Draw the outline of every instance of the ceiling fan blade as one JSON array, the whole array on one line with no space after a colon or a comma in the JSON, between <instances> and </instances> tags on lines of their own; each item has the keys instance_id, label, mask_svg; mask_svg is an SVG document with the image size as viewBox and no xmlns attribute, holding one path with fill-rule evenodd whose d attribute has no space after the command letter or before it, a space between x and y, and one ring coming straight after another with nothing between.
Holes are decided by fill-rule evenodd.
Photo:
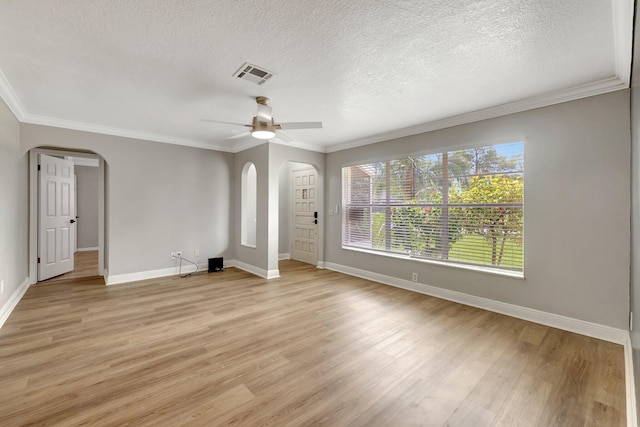
<instances>
[{"instance_id":1,"label":"ceiling fan blade","mask_svg":"<svg viewBox=\"0 0 640 427\"><path fill-rule=\"evenodd\" d=\"M229 125L239 126L248 127L252 127L252 125L244 124L239 123L222 121L209 119L199 119L202 121L215 123Z\"/></svg>"},{"instance_id":2,"label":"ceiling fan blade","mask_svg":"<svg viewBox=\"0 0 640 427\"><path fill-rule=\"evenodd\" d=\"M269 122L272 120L272 109L270 106L266 105L258 104L258 108L256 116L260 121L264 121Z\"/></svg>"},{"instance_id":3,"label":"ceiling fan blade","mask_svg":"<svg viewBox=\"0 0 640 427\"><path fill-rule=\"evenodd\" d=\"M226 138L228 139L236 139L244 137L250 135L251 133L250 131L247 131L242 133L232 136Z\"/></svg>"},{"instance_id":4,"label":"ceiling fan blade","mask_svg":"<svg viewBox=\"0 0 640 427\"><path fill-rule=\"evenodd\" d=\"M272 138L270 138L269 141L272 142L278 143L284 145L288 145L288 142L283 140L283 139L276 137Z\"/></svg>"},{"instance_id":5,"label":"ceiling fan blade","mask_svg":"<svg viewBox=\"0 0 640 427\"><path fill-rule=\"evenodd\" d=\"M275 125L281 129L291 130L292 129L313 129L322 128L322 122L290 122L288 123L282 123Z\"/></svg>"},{"instance_id":6,"label":"ceiling fan blade","mask_svg":"<svg viewBox=\"0 0 640 427\"><path fill-rule=\"evenodd\" d=\"M280 130L281 131L277 132L278 139L286 143L296 142L295 141L297 140L294 138L289 134L284 131Z\"/></svg>"}]
</instances>

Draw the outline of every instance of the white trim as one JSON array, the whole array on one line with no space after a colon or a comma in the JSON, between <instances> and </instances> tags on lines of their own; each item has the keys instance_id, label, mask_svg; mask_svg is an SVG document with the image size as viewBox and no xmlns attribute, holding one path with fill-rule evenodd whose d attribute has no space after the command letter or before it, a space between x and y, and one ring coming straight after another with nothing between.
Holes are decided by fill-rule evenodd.
<instances>
[{"instance_id":1,"label":"white trim","mask_svg":"<svg viewBox=\"0 0 640 427\"><path fill-rule=\"evenodd\" d=\"M633 350L630 333L627 333L627 338L624 344L625 372L625 384L627 416L627 427L638 427L637 418L636 396L635 387L635 380L633 358Z\"/></svg>"},{"instance_id":2,"label":"white trim","mask_svg":"<svg viewBox=\"0 0 640 427\"><path fill-rule=\"evenodd\" d=\"M10 84L0 68L0 96L4 100L6 104L16 117L18 120L22 122L27 114L26 110Z\"/></svg>"},{"instance_id":3,"label":"white trim","mask_svg":"<svg viewBox=\"0 0 640 427\"><path fill-rule=\"evenodd\" d=\"M260 145L269 142L268 140L262 140L254 138L246 138L246 139L238 141L230 152L235 153L241 152Z\"/></svg>"},{"instance_id":4,"label":"white trim","mask_svg":"<svg viewBox=\"0 0 640 427\"><path fill-rule=\"evenodd\" d=\"M628 88L629 84L617 77L612 77L606 79L521 100L491 107L414 126L374 135L338 144L332 145L324 151L328 153L399 138L479 121L498 117L542 107L607 93Z\"/></svg>"},{"instance_id":5,"label":"white trim","mask_svg":"<svg viewBox=\"0 0 640 427\"><path fill-rule=\"evenodd\" d=\"M106 268L104 271L105 282L108 286L127 283L144 280L170 276L179 274L179 266L174 267L152 270L109 276ZM234 260L227 260L224 267L235 267L265 279L271 279L280 277L279 269L269 270L265 270L243 262ZM199 263L197 272L208 271L208 263ZM183 264L183 269L182 274L186 274L191 272L192 264Z\"/></svg>"},{"instance_id":6,"label":"white trim","mask_svg":"<svg viewBox=\"0 0 640 427\"><path fill-rule=\"evenodd\" d=\"M475 111L384 133L349 141L326 147L296 141L285 144L307 150L329 153L370 144L478 121L578 99L629 88L631 53L630 42L633 13L633 3L629 0L612 0L615 26L615 66L616 76L590 83ZM6 77L0 69L0 95L16 117L21 122L137 139L235 153L263 144L262 140L248 139L231 147L216 145L209 142L99 125L38 115L28 113L13 90ZM273 143L281 143L274 139Z\"/></svg>"},{"instance_id":7,"label":"white trim","mask_svg":"<svg viewBox=\"0 0 640 427\"><path fill-rule=\"evenodd\" d=\"M105 277L107 286L127 283L144 280L170 276L176 275L180 274L179 267L177 266L168 268L124 274ZM191 264L183 264L182 269L182 274L193 273L203 271L207 271L208 267L207 263L200 263L196 271L192 271L193 265Z\"/></svg>"},{"instance_id":8,"label":"white trim","mask_svg":"<svg viewBox=\"0 0 640 427\"><path fill-rule=\"evenodd\" d=\"M525 280L524 272L508 270L502 270L485 266L466 264L450 261L450 262L424 258L415 257L405 254L367 249L354 246L346 246L343 244L341 249L364 253L371 255L387 257L416 262L455 268L489 274L507 277L519 280Z\"/></svg>"},{"instance_id":9,"label":"white trim","mask_svg":"<svg viewBox=\"0 0 640 427\"><path fill-rule=\"evenodd\" d=\"M221 151L230 151L229 147L216 145L207 142L153 133L121 128L106 126L83 122L33 114L27 114L21 121L25 123L75 130L142 140L172 144Z\"/></svg>"},{"instance_id":10,"label":"white trim","mask_svg":"<svg viewBox=\"0 0 640 427\"><path fill-rule=\"evenodd\" d=\"M235 267L239 269L250 273L258 276L265 279L272 279L281 277L278 269L268 270L263 269L243 262L235 260L232 260L227 262L226 266Z\"/></svg>"},{"instance_id":11,"label":"white trim","mask_svg":"<svg viewBox=\"0 0 640 427\"><path fill-rule=\"evenodd\" d=\"M631 78L631 70L633 46L633 30L634 4L634 0L612 0L612 6L614 38L615 73L618 78L628 86L629 86Z\"/></svg>"},{"instance_id":12,"label":"white trim","mask_svg":"<svg viewBox=\"0 0 640 427\"><path fill-rule=\"evenodd\" d=\"M30 285L30 281L28 276L22 283L14 292L6 303L0 309L0 329L2 327L12 312L15 308L26 292Z\"/></svg>"},{"instance_id":13,"label":"white trim","mask_svg":"<svg viewBox=\"0 0 640 427\"><path fill-rule=\"evenodd\" d=\"M278 260L289 260L290 258L290 253L280 253L278 256Z\"/></svg>"},{"instance_id":14,"label":"white trim","mask_svg":"<svg viewBox=\"0 0 640 427\"><path fill-rule=\"evenodd\" d=\"M99 159L96 157L83 157L69 156L65 156L65 160L69 160L74 162L74 166L99 167Z\"/></svg>"},{"instance_id":15,"label":"white trim","mask_svg":"<svg viewBox=\"0 0 640 427\"><path fill-rule=\"evenodd\" d=\"M305 142L301 142L297 140L291 139L284 141L276 137L268 141L271 143L279 144L284 146L298 148L310 151L313 151L322 153L326 152L326 148L320 144L316 144Z\"/></svg>"},{"instance_id":16,"label":"white trim","mask_svg":"<svg viewBox=\"0 0 640 427\"><path fill-rule=\"evenodd\" d=\"M525 307L497 301L420 283L410 281L338 264L327 262L325 267L331 270L412 291L471 306L552 327L623 345L627 339L628 331L597 324Z\"/></svg>"},{"instance_id":17,"label":"white trim","mask_svg":"<svg viewBox=\"0 0 640 427\"><path fill-rule=\"evenodd\" d=\"M106 185L104 173L105 171L105 160L98 154L69 151L62 151L54 149L34 148L29 151L29 219L29 271L30 283L37 283L37 249L38 245L37 238L38 216L38 173L37 169L38 163L38 154L44 154L56 156L71 156L85 158L95 158L99 160L98 183L98 249L99 253L98 262L98 274L106 277L104 266L105 248L105 233Z\"/></svg>"},{"instance_id":18,"label":"white trim","mask_svg":"<svg viewBox=\"0 0 640 427\"><path fill-rule=\"evenodd\" d=\"M325 269L326 267L325 262L323 261L318 261L317 265L315 266L319 269Z\"/></svg>"},{"instance_id":19,"label":"white trim","mask_svg":"<svg viewBox=\"0 0 640 427\"><path fill-rule=\"evenodd\" d=\"M94 251L99 250L99 247L88 247L84 248L77 248L76 250L77 252L90 251Z\"/></svg>"}]
</instances>

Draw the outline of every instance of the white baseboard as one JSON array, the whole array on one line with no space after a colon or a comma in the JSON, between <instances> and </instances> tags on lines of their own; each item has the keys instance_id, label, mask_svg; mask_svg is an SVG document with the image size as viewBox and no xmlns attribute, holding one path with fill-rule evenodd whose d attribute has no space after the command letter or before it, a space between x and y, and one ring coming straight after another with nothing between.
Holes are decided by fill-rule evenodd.
<instances>
[{"instance_id":1,"label":"white baseboard","mask_svg":"<svg viewBox=\"0 0 640 427\"><path fill-rule=\"evenodd\" d=\"M84 248L77 248L76 250L77 252L90 251L98 251L99 249L99 247L88 247Z\"/></svg>"},{"instance_id":2,"label":"white baseboard","mask_svg":"<svg viewBox=\"0 0 640 427\"><path fill-rule=\"evenodd\" d=\"M624 344L625 372L625 382L627 417L627 426L632 427L638 427L637 418L636 396L635 385L635 376L633 360L633 350L631 338L631 334L627 333L627 338Z\"/></svg>"},{"instance_id":3,"label":"white baseboard","mask_svg":"<svg viewBox=\"0 0 640 427\"><path fill-rule=\"evenodd\" d=\"M104 269L105 284L109 285L114 285L149 279L171 276L179 274L179 267L168 268L116 275L109 275L107 269ZM279 269L267 270L239 261L233 260L228 260L224 263L226 267L235 267L266 279L280 278ZM193 264L183 263L182 270L182 275L193 271ZM208 263L202 263L198 265L198 271L203 271L208 269Z\"/></svg>"},{"instance_id":4,"label":"white baseboard","mask_svg":"<svg viewBox=\"0 0 640 427\"><path fill-rule=\"evenodd\" d=\"M290 253L282 253L278 255L278 260L286 260L290 259Z\"/></svg>"},{"instance_id":5,"label":"white baseboard","mask_svg":"<svg viewBox=\"0 0 640 427\"><path fill-rule=\"evenodd\" d=\"M384 275L329 262L325 262L325 267L331 270L416 292L463 304L525 320L599 339L623 345L627 342L628 331L607 326L597 324L542 311L454 291Z\"/></svg>"},{"instance_id":6,"label":"white baseboard","mask_svg":"<svg viewBox=\"0 0 640 427\"><path fill-rule=\"evenodd\" d=\"M3 306L0 310L0 328L2 327L12 312L15 308L26 292L30 285L30 281L28 276L14 292L9 299Z\"/></svg>"},{"instance_id":7,"label":"white baseboard","mask_svg":"<svg viewBox=\"0 0 640 427\"><path fill-rule=\"evenodd\" d=\"M326 263L323 261L318 261L317 265L315 266L319 269L325 269L326 267Z\"/></svg>"},{"instance_id":8,"label":"white baseboard","mask_svg":"<svg viewBox=\"0 0 640 427\"><path fill-rule=\"evenodd\" d=\"M240 261L234 260L229 265L258 276L267 279L271 279L280 277L279 271L278 269L268 270L263 269Z\"/></svg>"},{"instance_id":9,"label":"white baseboard","mask_svg":"<svg viewBox=\"0 0 640 427\"><path fill-rule=\"evenodd\" d=\"M167 268L147 271L108 276L105 269L105 279L107 285L114 285L149 279L164 277L180 274L179 266ZM194 271L194 265L185 262L182 267L182 274L187 274L192 272L207 270L208 266L206 263L198 264L198 269Z\"/></svg>"}]
</instances>

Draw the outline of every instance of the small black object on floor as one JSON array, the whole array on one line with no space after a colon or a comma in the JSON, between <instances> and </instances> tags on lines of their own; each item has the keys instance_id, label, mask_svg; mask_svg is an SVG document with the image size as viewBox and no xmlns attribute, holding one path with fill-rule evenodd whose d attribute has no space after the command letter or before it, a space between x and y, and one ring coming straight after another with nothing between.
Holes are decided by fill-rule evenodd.
<instances>
[{"instance_id":1,"label":"small black object on floor","mask_svg":"<svg viewBox=\"0 0 640 427\"><path fill-rule=\"evenodd\" d=\"M210 273L215 272L219 272L224 271L224 268L223 257L220 257L216 258L209 258L208 261L208 272Z\"/></svg>"}]
</instances>

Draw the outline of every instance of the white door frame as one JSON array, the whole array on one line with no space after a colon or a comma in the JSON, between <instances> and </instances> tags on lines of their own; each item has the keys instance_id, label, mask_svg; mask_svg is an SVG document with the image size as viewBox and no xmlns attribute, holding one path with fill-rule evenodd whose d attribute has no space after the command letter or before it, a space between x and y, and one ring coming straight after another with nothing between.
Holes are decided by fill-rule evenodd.
<instances>
[{"instance_id":1,"label":"white door frame","mask_svg":"<svg viewBox=\"0 0 640 427\"><path fill-rule=\"evenodd\" d=\"M51 149L34 148L29 151L29 175L30 179L29 184L29 280L31 285L37 283L37 254L38 244L37 240L38 232L38 177L37 173L38 159L40 153L52 156L70 156L99 159L98 174L98 252L98 274L104 277L106 282L107 273L104 267L105 249L105 190L104 159L97 154Z\"/></svg>"}]
</instances>

